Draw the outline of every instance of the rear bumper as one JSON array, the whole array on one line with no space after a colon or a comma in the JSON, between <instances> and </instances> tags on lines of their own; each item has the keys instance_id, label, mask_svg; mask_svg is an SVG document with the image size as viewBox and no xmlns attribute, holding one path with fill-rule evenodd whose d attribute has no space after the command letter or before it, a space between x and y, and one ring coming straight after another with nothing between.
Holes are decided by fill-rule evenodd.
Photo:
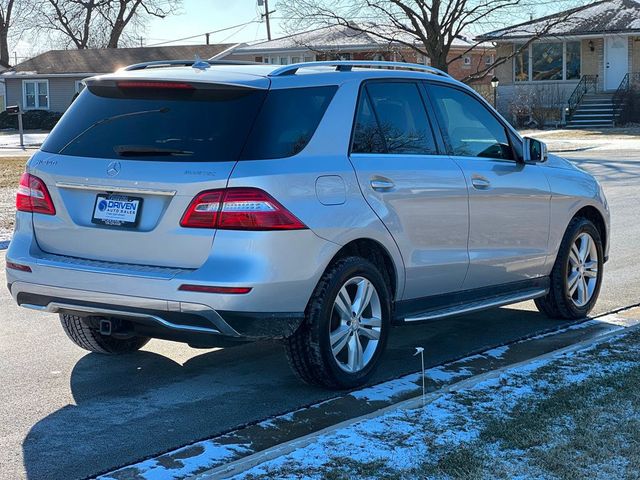
<instances>
[{"instance_id":1,"label":"rear bumper","mask_svg":"<svg viewBox=\"0 0 640 480\"><path fill-rule=\"evenodd\" d=\"M340 247L319 237L309 230L282 232L254 232L220 231L216 235L215 246L202 266L196 269L154 267L83 259L43 252L34 237L30 215L17 212L15 233L6 256L7 261L30 267L31 272L8 269L6 273L12 295L18 304L49 312L71 312L84 316L116 316L136 325L143 324L160 332L199 334L239 338L278 338L292 333L302 320L306 305L323 271ZM179 290L182 284L228 287L251 287L251 292L244 294L217 294Z\"/></svg>"},{"instance_id":2,"label":"rear bumper","mask_svg":"<svg viewBox=\"0 0 640 480\"><path fill-rule=\"evenodd\" d=\"M10 292L18 304L23 307L51 313L67 313L87 317L102 317L123 320L134 330L140 330L151 336L187 341L195 334L226 336L237 340L286 337L296 330L304 318L304 312L272 312L268 313L217 311L208 306L196 303L168 301L150 298L145 298L40 285L19 281L9 284Z\"/></svg>"}]
</instances>

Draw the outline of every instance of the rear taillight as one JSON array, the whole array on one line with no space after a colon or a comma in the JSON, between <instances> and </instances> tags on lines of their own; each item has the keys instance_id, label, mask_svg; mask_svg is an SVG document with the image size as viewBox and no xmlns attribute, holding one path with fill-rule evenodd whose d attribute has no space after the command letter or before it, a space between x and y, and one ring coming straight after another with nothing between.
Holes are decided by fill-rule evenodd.
<instances>
[{"instance_id":1,"label":"rear taillight","mask_svg":"<svg viewBox=\"0 0 640 480\"><path fill-rule=\"evenodd\" d=\"M50 215L55 215L56 211L48 190L44 182L39 178L24 172L21 178L16 198L16 209L20 211L38 213Z\"/></svg>"},{"instance_id":2,"label":"rear taillight","mask_svg":"<svg viewBox=\"0 0 640 480\"><path fill-rule=\"evenodd\" d=\"M201 192L196 196L187 209L181 221L181 226L191 228L212 228L234 230L291 230L306 229L307 227L290 212L266 192L256 188L231 188Z\"/></svg>"}]
</instances>

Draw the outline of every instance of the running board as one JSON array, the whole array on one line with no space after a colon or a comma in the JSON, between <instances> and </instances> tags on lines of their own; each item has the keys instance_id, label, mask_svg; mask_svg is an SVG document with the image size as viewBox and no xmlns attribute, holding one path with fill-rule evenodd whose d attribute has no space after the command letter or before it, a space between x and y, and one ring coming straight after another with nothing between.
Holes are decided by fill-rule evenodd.
<instances>
[{"instance_id":1,"label":"running board","mask_svg":"<svg viewBox=\"0 0 640 480\"><path fill-rule=\"evenodd\" d=\"M544 288L537 288L493 297L464 304L461 304L445 308L433 310L405 318L404 322L411 322L426 321L440 319L452 316L470 313L482 310L519 302L529 300L543 296L548 293L548 289Z\"/></svg>"}]
</instances>

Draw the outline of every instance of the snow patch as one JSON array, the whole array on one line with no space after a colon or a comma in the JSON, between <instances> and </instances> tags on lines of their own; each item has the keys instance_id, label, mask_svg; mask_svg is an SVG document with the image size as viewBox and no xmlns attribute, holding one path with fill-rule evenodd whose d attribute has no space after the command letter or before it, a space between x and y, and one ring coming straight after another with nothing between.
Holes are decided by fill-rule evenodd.
<instances>
[{"instance_id":1,"label":"snow patch","mask_svg":"<svg viewBox=\"0 0 640 480\"><path fill-rule=\"evenodd\" d=\"M417 383L420 382L421 376L420 374L412 374L404 377L371 387L366 388L352 393L350 395L357 400L376 401L389 401L398 396L404 393L414 391L417 387Z\"/></svg>"},{"instance_id":2,"label":"snow patch","mask_svg":"<svg viewBox=\"0 0 640 480\"><path fill-rule=\"evenodd\" d=\"M232 459L238 454L250 451L247 445L234 444L222 445L209 441L205 441L184 447L173 452L140 463L96 478L99 480L116 480L121 478L117 473L135 469L137 478L148 480L159 480L180 479L194 474L204 468L210 468ZM190 453L199 452L194 455Z\"/></svg>"}]
</instances>

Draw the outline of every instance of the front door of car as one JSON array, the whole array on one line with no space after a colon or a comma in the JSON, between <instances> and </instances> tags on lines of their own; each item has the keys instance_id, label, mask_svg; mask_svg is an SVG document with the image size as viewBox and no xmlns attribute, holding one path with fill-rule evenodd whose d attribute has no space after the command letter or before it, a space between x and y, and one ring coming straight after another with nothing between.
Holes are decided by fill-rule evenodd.
<instances>
[{"instance_id":1,"label":"front door of car","mask_svg":"<svg viewBox=\"0 0 640 480\"><path fill-rule=\"evenodd\" d=\"M438 145L425 105L422 87L415 81L370 81L362 86L356 115L350 159L355 169L361 190L366 200L395 239L404 260L406 276L404 299L411 299L460 290L468 267L467 241L468 237L468 195L463 172L452 158L440 152L444 145Z\"/></svg>"},{"instance_id":2,"label":"front door of car","mask_svg":"<svg viewBox=\"0 0 640 480\"><path fill-rule=\"evenodd\" d=\"M433 105L444 137L452 157L463 170L468 185L470 217L469 246L470 266L464 285L464 290L525 280L543 275L548 248L550 213L550 188L542 167L537 164L526 164L518 160L514 142L519 141L493 112L472 94L460 88L433 82L425 85Z\"/></svg>"}]
</instances>

